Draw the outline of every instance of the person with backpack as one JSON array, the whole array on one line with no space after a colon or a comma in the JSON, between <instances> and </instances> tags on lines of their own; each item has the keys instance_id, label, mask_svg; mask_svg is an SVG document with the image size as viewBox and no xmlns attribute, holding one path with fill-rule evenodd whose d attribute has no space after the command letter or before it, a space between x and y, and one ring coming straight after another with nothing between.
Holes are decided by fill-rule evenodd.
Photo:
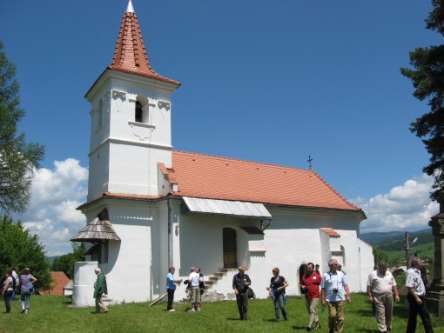
<instances>
[{"instance_id":1,"label":"person with backpack","mask_svg":"<svg viewBox=\"0 0 444 333\"><path fill-rule=\"evenodd\" d=\"M2 296L3 295L5 306L5 313L10 313L11 311L11 301L13 290L13 279L10 271L8 271L5 275L5 276L3 280L1 291Z\"/></svg>"},{"instance_id":2,"label":"person with backpack","mask_svg":"<svg viewBox=\"0 0 444 333\"><path fill-rule=\"evenodd\" d=\"M19 278L20 283L21 299L21 305L22 311L20 311L24 314L28 314L30 309L30 304L31 296L34 290L34 284L37 280L30 272L30 268L25 268Z\"/></svg>"},{"instance_id":3,"label":"person with backpack","mask_svg":"<svg viewBox=\"0 0 444 333\"><path fill-rule=\"evenodd\" d=\"M279 267L272 268L272 276L270 282L270 286L266 289L268 290L273 301L275 313L275 320L278 321L279 319L279 309L281 312L284 320L288 320L287 316L287 312L285 307L286 299L285 289L289 286L285 278L279 274L280 272Z\"/></svg>"}]
</instances>

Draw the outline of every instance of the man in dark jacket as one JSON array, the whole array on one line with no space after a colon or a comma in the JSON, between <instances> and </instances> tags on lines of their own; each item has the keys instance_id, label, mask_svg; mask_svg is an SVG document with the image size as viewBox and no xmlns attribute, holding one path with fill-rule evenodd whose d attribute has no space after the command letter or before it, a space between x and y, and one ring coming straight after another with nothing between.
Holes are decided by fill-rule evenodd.
<instances>
[{"instance_id":1,"label":"man in dark jacket","mask_svg":"<svg viewBox=\"0 0 444 333\"><path fill-rule=\"evenodd\" d=\"M249 276L245 273L245 269L244 265L239 267L239 272L233 277L233 281L232 286L235 293L240 317L240 320L247 320L248 318L247 311L248 313L248 290L251 283Z\"/></svg>"},{"instance_id":2,"label":"man in dark jacket","mask_svg":"<svg viewBox=\"0 0 444 333\"><path fill-rule=\"evenodd\" d=\"M97 279L94 285L94 295L96 307L96 313L104 312L108 312L108 310L107 306L103 303L102 296L107 294L107 287L106 278L104 273L102 273L100 268L96 268L95 271L96 276L97 274Z\"/></svg>"}]
</instances>

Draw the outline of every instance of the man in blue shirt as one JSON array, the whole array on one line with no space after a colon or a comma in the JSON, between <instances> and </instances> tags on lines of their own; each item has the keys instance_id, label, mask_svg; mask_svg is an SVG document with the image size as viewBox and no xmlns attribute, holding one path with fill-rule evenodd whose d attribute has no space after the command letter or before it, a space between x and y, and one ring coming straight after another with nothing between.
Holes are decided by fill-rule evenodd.
<instances>
[{"instance_id":1,"label":"man in blue shirt","mask_svg":"<svg viewBox=\"0 0 444 333\"><path fill-rule=\"evenodd\" d=\"M173 307L174 293L176 289L176 284L180 284L183 280L174 280L175 267L170 267L168 273L166 277L166 286L168 298L167 307L167 311L171 312L175 311Z\"/></svg>"},{"instance_id":2,"label":"man in blue shirt","mask_svg":"<svg viewBox=\"0 0 444 333\"><path fill-rule=\"evenodd\" d=\"M329 316L329 333L343 333L344 313L344 304L346 299L351 304L351 297L346 276L343 272L338 270L338 263L336 259L330 259L328 263L329 265L330 271L324 274L322 281L321 299L323 305L328 304Z\"/></svg>"}]
</instances>

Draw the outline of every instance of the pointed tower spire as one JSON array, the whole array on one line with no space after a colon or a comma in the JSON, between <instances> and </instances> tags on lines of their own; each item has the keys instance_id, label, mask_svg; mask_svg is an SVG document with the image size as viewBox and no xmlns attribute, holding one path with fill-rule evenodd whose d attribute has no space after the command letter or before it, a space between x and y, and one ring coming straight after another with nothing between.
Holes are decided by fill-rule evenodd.
<instances>
[{"instance_id":1,"label":"pointed tower spire","mask_svg":"<svg viewBox=\"0 0 444 333\"><path fill-rule=\"evenodd\" d=\"M130 13L134 13L135 11L131 0L129 0L127 8L127 12Z\"/></svg>"},{"instance_id":2,"label":"pointed tower spire","mask_svg":"<svg viewBox=\"0 0 444 333\"><path fill-rule=\"evenodd\" d=\"M136 74L166 82L180 85L180 82L159 75L150 65L148 56L145 48L140 26L131 0L129 0L126 12L123 14L121 22L119 34L116 43L112 64L108 67L111 69Z\"/></svg>"}]
</instances>

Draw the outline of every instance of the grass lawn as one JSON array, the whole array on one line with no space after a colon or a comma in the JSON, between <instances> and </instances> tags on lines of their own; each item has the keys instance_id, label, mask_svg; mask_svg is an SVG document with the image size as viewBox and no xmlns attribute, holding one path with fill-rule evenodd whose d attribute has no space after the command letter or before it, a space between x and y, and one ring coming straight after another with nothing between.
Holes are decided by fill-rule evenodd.
<instances>
[{"instance_id":1,"label":"grass lawn","mask_svg":"<svg viewBox=\"0 0 444 333\"><path fill-rule=\"evenodd\" d=\"M92 314L93 308L74 309L68 308L61 297L43 296L33 296L31 312L27 315L20 314L18 301L14 302L12 314L0 314L0 332L157 332L188 332L192 333L205 332L215 333L220 332L305 332L304 326L307 321L307 316L304 303L302 298L290 298L287 307L289 314L289 321L273 322L273 308L270 300L253 300L250 304L250 321L239 321L235 302L230 301L208 304L204 304L201 312L193 313L185 312L190 307L186 304L177 304L175 313L166 313L164 304L149 307L145 304L131 304L111 306L108 314ZM353 303L346 305L345 332L375 332L376 325L369 305L366 301L365 295L353 295ZM405 332L407 311L405 302L396 305L393 333ZM326 310L321 310L321 320L322 328L316 332L326 332L327 316ZM444 320L439 321L433 317L433 324L436 332L444 332ZM419 324L417 332L424 332Z\"/></svg>"}]
</instances>

